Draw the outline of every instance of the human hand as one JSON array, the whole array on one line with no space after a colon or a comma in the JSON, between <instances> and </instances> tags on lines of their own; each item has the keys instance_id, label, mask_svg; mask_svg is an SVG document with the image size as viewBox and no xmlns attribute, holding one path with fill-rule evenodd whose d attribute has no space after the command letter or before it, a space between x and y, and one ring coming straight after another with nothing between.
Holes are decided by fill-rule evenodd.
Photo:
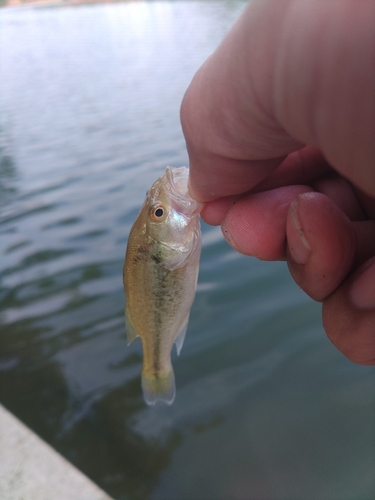
<instances>
[{"instance_id":1,"label":"human hand","mask_svg":"<svg viewBox=\"0 0 375 500\"><path fill-rule=\"evenodd\" d=\"M312 298L323 302L323 323L327 334L336 347L354 362L367 365L375 363L375 0L343 0L330 2L281 0L254 0L247 8L219 47L198 71L185 95L181 109L181 119L190 159L190 192L196 199L207 202L201 216L210 224L220 224L227 241L239 252L266 260L287 260L290 272L297 283Z\"/></svg>"}]
</instances>

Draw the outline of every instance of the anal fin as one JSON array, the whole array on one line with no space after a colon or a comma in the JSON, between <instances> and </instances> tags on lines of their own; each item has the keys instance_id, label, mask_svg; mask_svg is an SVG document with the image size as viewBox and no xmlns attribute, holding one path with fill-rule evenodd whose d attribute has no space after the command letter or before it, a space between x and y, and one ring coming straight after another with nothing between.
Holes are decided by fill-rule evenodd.
<instances>
[{"instance_id":1,"label":"anal fin","mask_svg":"<svg viewBox=\"0 0 375 500\"><path fill-rule=\"evenodd\" d=\"M182 327L177 335L177 336L174 342L176 345L177 354L179 355L183 345L185 337L188 324L189 316L189 314L184 322Z\"/></svg>"}]
</instances>

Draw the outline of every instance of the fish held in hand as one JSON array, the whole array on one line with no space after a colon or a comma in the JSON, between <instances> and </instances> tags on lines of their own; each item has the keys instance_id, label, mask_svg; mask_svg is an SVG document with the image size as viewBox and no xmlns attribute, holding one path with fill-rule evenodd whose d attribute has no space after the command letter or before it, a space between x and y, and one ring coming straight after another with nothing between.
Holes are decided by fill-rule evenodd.
<instances>
[{"instance_id":1,"label":"fish held in hand","mask_svg":"<svg viewBox=\"0 0 375 500\"><path fill-rule=\"evenodd\" d=\"M126 329L129 343L137 336L141 337L143 350L142 385L144 398L147 404L152 405L161 400L171 405L175 397L175 384L170 352L175 342L178 355L182 347L186 331L191 307L194 299L197 283L201 245L201 235L199 215L203 205L190 197L188 190L188 169L184 167L179 168L167 167L164 175L155 181L151 188L147 193L145 201L129 234L123 273L126 300L125 315Z\"/></svg>"}]
</instances>

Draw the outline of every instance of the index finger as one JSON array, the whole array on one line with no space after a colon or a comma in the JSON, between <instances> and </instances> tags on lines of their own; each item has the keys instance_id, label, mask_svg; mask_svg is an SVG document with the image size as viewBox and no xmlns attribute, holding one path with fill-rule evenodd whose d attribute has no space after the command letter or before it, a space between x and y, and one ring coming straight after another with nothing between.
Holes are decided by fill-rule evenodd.
<instances>
[{"instance_id":1,"label":"index finger","mask_svg":"<svg viewBox=\"0 0 375 500\"><path fill-rule=\"evenodd\" d=\"M181 110L181 119L190 159L190 188L193 196L203 201L247 191L257 184L279 165L287 154L306 144L319 148L331 165L355 184L370 194L375 195L375 67L373 63L375 56L375 0L364 0L360 7L352 0L329 2L278 0L263 0L252 2L215 52L198 71L185 95Z\"/></svg>"}]
</instances>

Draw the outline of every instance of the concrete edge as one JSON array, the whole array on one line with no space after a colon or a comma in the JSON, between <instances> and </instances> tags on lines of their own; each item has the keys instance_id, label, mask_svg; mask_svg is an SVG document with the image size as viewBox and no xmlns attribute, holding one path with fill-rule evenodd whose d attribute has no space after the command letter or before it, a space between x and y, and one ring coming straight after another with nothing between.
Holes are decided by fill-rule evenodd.
<instances>
[{"instance_id":1,"label":"concrete edge","mask_svg":"<svg viewBox=\"0 0 375 500\"><path fill-rule=\"evenodd\" d=\"M94 483L2 406L0 404L0 500L9 500L113 500Z\"/></svg>"}]
</instances>

